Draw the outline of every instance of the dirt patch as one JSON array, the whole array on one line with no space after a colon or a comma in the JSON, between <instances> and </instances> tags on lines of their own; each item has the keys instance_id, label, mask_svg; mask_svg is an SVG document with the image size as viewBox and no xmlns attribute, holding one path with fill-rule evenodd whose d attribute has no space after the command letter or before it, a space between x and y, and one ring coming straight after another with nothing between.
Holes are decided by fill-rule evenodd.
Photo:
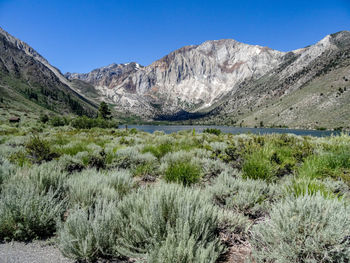
<instances>
[{"instance_id":1,"label":"dirt patch","mask_svg":"<svg viewBox=\"0 0 350 263\"><path fill-rule=\"evenodd\" d=\"M240 236L231 232L226 230L222 230L221 232L220 230L220 235L221 243L225 244L227 247L227 251L222 255L221 256L217 262L218 263L244 263L251 255L251 247L248 241L244 240L242 240ZM256 261L252 261L253 263Z\"/></svg>"}]
</instances>

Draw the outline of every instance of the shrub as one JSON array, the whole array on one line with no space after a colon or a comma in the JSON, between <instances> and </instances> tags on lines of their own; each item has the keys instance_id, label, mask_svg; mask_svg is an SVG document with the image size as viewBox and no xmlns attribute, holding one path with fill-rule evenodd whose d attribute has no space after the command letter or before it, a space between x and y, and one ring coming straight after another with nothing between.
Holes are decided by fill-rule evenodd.
<instances>
[{"instance_id":1,"label":"shrub","mask_svg":"<svg viewBox=\"0 0 350 263\"><path fill-rule=\"evenodd\" d=\"M159 159L160 159L166 154L172 151L172 145L169 143L163 143L165 144L155 145L157 146L151 145L145 146L143 150L144 154L145 152L149 152L151 153L156 157Z\"/></svg>"},{"instance_id":2,"label":"shrub","mask_svg":"<svg viewBox=\"0 0 350 263\"><path fill-rule=\"evenodd\" d=\"M214 152L215 156L217 156L222 153L224 152L227 147L227 144L223 142L211 142L210 145L211 150Z\"/></svg>"},{"instance_id":3,"label":"shrub","mask_svg":"<svg viewBox=\"0 0 350 263\"><path fill-rule=\"evenodd\" d=\"M158 174L158 168L155 163L144 163L146 164L142 164L133 169L133 171L132 171L134 176L157 176Z\"/></svg>"},{"instance_id":4,"label":"shrub","mask_svg":"<svg viewBox=\"0 0 350 263\"><path fill-rule=\"evenodd\" d=\"M204 178L206 179L210 179L217 176L223 172L226 171L232 171L232 168L219 159L214 160L212 159L206 158L195 158L192 160L196 162L194 163L199 163L199 165L201 168L202 173ZM197 161L196 159L197 159L199 160Z\"/></svg>"},{"instance_id":5,"label":"shrub","mask_svg":"<svg viewBox=\"0 0 350 263\"><path fill-rule=\"evenodd\" d=\"M67 173L63 172L59 162L52 162L48 163L44 163L40 165L33 165L29 170L28 168L19 170L12 180L19 180L29 179L32 184L35 185L39 192L47 193L51 190L55 192L59 196L63 196L65 189L64 185L66 181L67 177Z\"/></svg>"},{"instance_id":6,"label":"shrub","mask_svg":"<svg viewBox=\"0 0 350 263\"><path fill-rule=\"evenodd\" d=\"M216 178L212 186L208 190L216 204L222 206L226 209L230 209L236 212L255 218L260 217L266 214L272 204L282 196L282 192L279 191L277 186L272 184L267 184L265 181L261 180L243 179L239 177L235 178L226 173L223 173Z\"/></svg>"},{"instance_id":7,"label":"shrub","mask_svg":"<svg viewBox=\"0 0 350 263\"><path fill-rule=\"evenodd\" d=\"M221 134L221 130L220 129L212 128L207 128L203 130L203 133L208 133L213 134L219 136Z\"/></svg>"},{"instance_id":8,"label":"shrub","mask_svg":"<svg viewBox=\"0 0 350 263\"><path fill-rule=\"evenodd\" d=\"M74 119L71 120L70 125L75 128L78 129L91 129L93 127L93 123L92 119L89 118L85 116L81 117L78 117Z\"/></svg>"},{"instance_id":9,"label":"shrub","mask_svg":"<svg viewBox=\"0 0 350 263\"><path fill-rule=\"evenodd\" d=\"M220 210L219 213L219 217L220 227L221 231L227 231L235 234L240 236L241 241L242 240L246 239L249 232L248 233L250 226L251 228L252 223L250 219L242 214L235 211L225 210Z\"/></svg>"},{"instance_id":10,"label":"shrub","mask_svg":"<svg viewBox=\"0 0 350 263\"><path fill-rule=\"evenodd\" d=\"M67 144L56 148L55 150L59 153L63 155L69 155L73 156L83 152L87 152L85 153L88 154L87 150L87 146L86 143L82 142L77 142L73 141Z\"/></svg>"},{"instance_id":11,"label":"shrub","mask_svg":"<svg viewBox=\"0 0 350 263\"><path fill-rule=\"evenodd\" d=\"M54 116L54 118L53 116L49 122L49 124L50 124L55 127L63 126L68 124L68 121L63 117L58 116Z\"/></svg>"},{"instance_id":12,"label":"shrub","mask_svg":"<svg viewBox=\"0 0 350 263\"><path fill-rule=\"evenodd\" d=\"M168 165L183 162L190 162L191 160L195 155L193 152L190 152L182 150L180 151L174 152L170 152L163 157L160 162L161 162L161 171L165 172L165 170L167 170Z\"/></svg>"},{"instance_id":13,"label":"shrub","mask_svg":"<svg viewBox=\"0 0 350 263\"><path fill-rule=\"evenodd\" d=\"M212 243L204 247L197 248L196 241L191 234L191 231L188 226L184 226L185 229L180 231L177 235L171 228L165 240L161 243L157 244L147 257L147 262L162 263L185 263L189 262L198 263L216 262L219 254L216 247L217 245L216 243Z\"/></svg>"},{"instance_id":14,"label":"shrub","mask_svg":"<svg viewBox=\"0 0 350 263\"><path fill-rule=\"evenodd\" d=\"M350 259L350 248L349 243L350 225L349 208L342 202L335 199L329 200L318 194L313 196L306 195L296 198L292 197L274 206L270 214L270 219L252 227L252 237L251 242L253 250L252 254L256 262L279 262L283 263L312 262L348 262Z\"/></svg>"},{"instance_id":15,"label":"shrub","mask_svg":"<svg viewBox=\"0 0 350 263\"><path fill-rule=\"evenodd\" d=\"M218 221L218 214L215 208L211 205L209 201L200 191L184 188L180 186L163 184L152 188L143 189L124 198L118 206L116 221L118 226L117 251L122 255L130 257L135 257L147 260L147 262L179 262L215 262L223 249L219 244L217 233ZM168 257L173 255L173 259Z\"/></svg>"},{"instance_id":16,"label":"shrub","mask_svg":"<svg viewBox=\"0 0 350 263\"><path fill-rule=\"evenodd\" d=\"M58 196L54 191L50 190L47 192L39 191L37 187L28 180L23 180L16 182L11 181L3 186L0 201L0 240L8 239L23 240L29 240L35 238L44 238L52 235L56 229L56 222L64 212L64 202L59 200Z\"/></svg>"},{"instance_id":17,"label":"shrub","mask_svg":"<svg viewBox=\"0 0 350 263\"><path fill-rule=\"evenodd\" d=\"M7 181L11 175L13 175L16 171L17 170L15 166L13 165L8 161L0 156L0 193L1 191L1 185Z\"/></svg>"},{"instance_id":18,"label":"shrub","mask_svg":"<svg viewBox=\"0 0 350 263\"><path fill-rule=\"evenodd\" d=\"M16 164L20 167L22 167L26 165L26 164L30 164L31 162L28 158L28 157L25 151L22 151L20 150L16 152L11 153L9 157L9 161L14 164Z\"/></svg>"},{"instance_id":19,"label":"shrub","mask_svg":"<svg viewBox=\"0 0 350 263\"><path fill-rule=\"evenodd\" d=\"M85 116L81 117L78 117L72 120L71 119L70 125L75 128L78 129L90 129L95 127L102 128L118 128L118 123L114 121L100 118L93 119Z\"/></svg>"},{"instance_id":20,"label":"shrub","mask_svg":"<svg viewBox=\"0 0 350 263\"><path fill-rule=\"evenodd\" d=\"M200 168L194 164L193 164L189 162L178 162L180 163L176 163L170 164L165 172L164 179L168 182L175 182L183 184L184 186L188 186L194 183L198 182L201 175Z\"/></svg>"},{"instance_id":21,"label":"shrub","mask_svg":"<svg viewBox=\"0 0 350 263\"><path fill-rule=\"evenodd\" d=\"M50 146L48 142L45 140L36 135L34 135L26 145L26 151L34 163L40 163L44 161L50 161L54 158L59 156L57 153L52 151Z\"/></svg>"},{"instance_id":22,"label":"shrub","mask_svg":"<svg viewBox=\"0 0 350 263\"><path fill-rule=\"evenodd\" d=\"M71 176L68 181L67 184L69 188L69 200L72 205L77 204L82 206L87 207L94 205L98 199L113 200L118 200L125 195L130 192L134 185L130 173L127 171L99 172L95 170L91 169L89 170L85 170L78 174Z\"/></svg>"},{"instance_id":23,"label":"shrub","mask_svg":"<svg viewBox=\"0 0 350 263\"><path fill-rule=\"evenodd\" d=\"M104 169L105 169L106 165L106 154L103 149L98 154L94 155L92 155L89 157L88 164L90 168L96 168L97 170Z\"/></svg>"},{"instance_id":24,"label":"shrub","mask_svg":"<svg viewBox=\"0 0 350 263\"><path fill-rule=\"evenodd\" d=\"M128 148L121 149L117 151L116 156L116 160L114 160L114 166L117 166L118 168L125 169L129 168L133 169L140 165L155 163L157 162L157 159L150 153L143 153L143 154L139 152L137 147L126 147Z\"/></svg>"},{"instance_id":25,"label":"shrub","mask_svg":"<svg viewBox=\"0 0 350 263\"><path fill-rule=\"evenodd\" d=\"M75 172L81 172L85 167L82 161L74 156L66 155L64 155L60 157L59 161L61 169L62 169L70 174L74 173Z\"/></svg>"},{"instance_id":26,"label":"shrub","mask_svg":"<svg viewBox=\"0 0 350 263\"><path fill-rule=\"evenodd\" d=\"M266 181L270 181L274 180L275 176L274 175L274 168L271 163L262 152L263 151L257 151L246 157L248 158L244 161L242 169L244 178L257 179L261 179Z\"/></svg>"},{"instance_id":27,"label":"shrub","mask_svg":"<svg viewBox=\"0 0 350 263\"><path fill-rule=\"evenodd\" d=\"M75 207L69 214L65 222L61 224L58 236L59 247L63 255L74 260L81 261L95 262L98 257L111 257L111 255L116 254L114 250L117 237L114 230L117 223L115 220L116 206L115 202L98 201L94 208L83 208Z\"/></svg>"},{"instance_id":28,"label":"shrub","mask_svg":"<svg viewBox=\"0 0 350 263\"><path fill-rule=\"evenodd\" d=\"M41 114L39 118L40 120L41 121L39 122L46 123L49 121L49 118L47 114Z\"/></svg>"}]
</instances>

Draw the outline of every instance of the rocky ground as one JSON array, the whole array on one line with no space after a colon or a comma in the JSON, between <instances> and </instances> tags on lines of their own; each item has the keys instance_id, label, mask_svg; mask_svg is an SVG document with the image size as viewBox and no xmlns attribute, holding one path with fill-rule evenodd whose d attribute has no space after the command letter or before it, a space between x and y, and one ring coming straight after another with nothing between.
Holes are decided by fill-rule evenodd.
<instances>
[{"instance_id":1,"label":"rocky ground","mask_svg":"<svg viewBox=\"0 0 350 263\"><path fill-rule=\"evenodd\" d=\"M36 241L28 243L20 242L0 243L0 263L68 263L73 262L62 255L58 249L58 248L46 241Z\"/></svg>"}]
</instances>

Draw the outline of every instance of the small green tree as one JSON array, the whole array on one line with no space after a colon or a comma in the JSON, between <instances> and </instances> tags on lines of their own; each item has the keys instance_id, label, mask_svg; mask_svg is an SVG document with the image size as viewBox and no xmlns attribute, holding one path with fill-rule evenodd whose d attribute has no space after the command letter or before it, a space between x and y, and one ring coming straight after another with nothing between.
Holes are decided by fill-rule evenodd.
<instances>
[{"instance_id":1,"label":"small green tree","mask_svg":"<svg viewBox=\"0 0 350 263\"><path fill-rule=\"evenodd\" d=\"M101 102L99 108L98 112L99 116L100 117L104 119L110 119L111 117L111 111L108 106L107 103L103 102Z\"/></svg>"}]
</instances>

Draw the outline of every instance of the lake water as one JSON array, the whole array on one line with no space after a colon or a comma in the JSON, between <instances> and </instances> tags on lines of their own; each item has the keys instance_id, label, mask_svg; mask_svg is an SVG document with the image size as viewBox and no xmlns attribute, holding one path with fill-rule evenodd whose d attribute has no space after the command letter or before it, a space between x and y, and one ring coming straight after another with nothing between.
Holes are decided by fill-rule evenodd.
<instances>
[{"instance_id":1,"label":"lake water","mask_svg":"<svg viewBox=\"0 0 350 263\"><path fill-rule=\"evenodd\" d=\"M215 128L220 130L225 133L237 134L248 133L258 134L287 133L304 136L310 136L321 137L325 136L336 135L341 132L335 131L331 131L309 130L289 129L275 128L247 128L224 126L200 126L192 125L194 126L178 125L128 125L128 129L135 128L142 131L152 133L155 131L162 131L168 134L176 132L183 130L191 130L191 132L194 128L196 132L201 132L207 128ZM120 128L126 128L123 124Z\"/></svg>"}]
</instances>

